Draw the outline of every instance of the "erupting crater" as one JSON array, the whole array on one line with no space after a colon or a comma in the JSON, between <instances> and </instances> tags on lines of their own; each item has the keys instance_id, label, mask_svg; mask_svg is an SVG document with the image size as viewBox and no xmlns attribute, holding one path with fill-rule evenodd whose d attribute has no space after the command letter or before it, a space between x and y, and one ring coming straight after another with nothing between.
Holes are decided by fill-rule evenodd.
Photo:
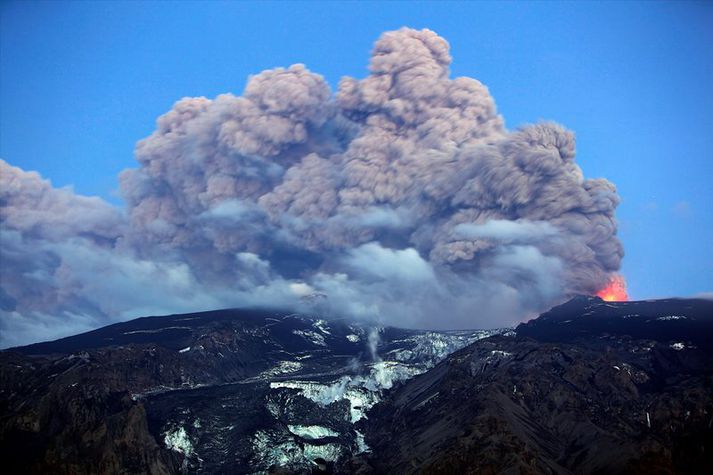
<instances>
[{"instance_id":1,"label":"erupting crater","mask_svg":"<svg viewBox=\"0 0 713 475\"><path fill-rule=\"evenodd\" d=\"M628 301L628 296L626 288L626 283L622 275L616 275L611 278L607 285L596 293L596 295L606 301L612 302L613 301Z\"/></svg>"}]
</instances>

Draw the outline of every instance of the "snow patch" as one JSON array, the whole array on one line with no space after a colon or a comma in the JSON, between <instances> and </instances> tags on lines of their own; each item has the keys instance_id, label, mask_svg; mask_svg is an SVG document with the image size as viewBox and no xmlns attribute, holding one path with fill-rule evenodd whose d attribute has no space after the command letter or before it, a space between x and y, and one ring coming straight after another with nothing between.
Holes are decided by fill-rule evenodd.
<instances>
[{"instance_id":1,"label":"snow patch","mask_svg":"<svg viewBox=\"0 0 713 475\"><path fill-rule=\"evenodd\" d=\"M430 332L412 337L403 341L406 342L411 342L415 345L410 349L405 349L393 350L387 354L397 361L404 362L423 361L427 368L431 368L444 359L450 354L478 340L504 332L501 328L497 330L484 330L473 332L463 332L441 333Z\"/></svg>"},{"instance_id":2,"label":"snow patch","mask_svg":"<svg viewBox=\"0 0 713 475\"><path fill-rule=\"evenodd\" d=\"M311 440L317 440L329 437L335 437L339 436L339 433L327 427L316 425L288 425L288 428L291 433L304 439Z\"/></svg>"},{"instance_id":3,"label":"snow patch","mask_svg":"<svg viewBox=\"0 0 713 475\"><path fill-rule=\"evenodd\" d=\"M344 454L345 450L340 444L332 443L315 445L308 443L297 443L292 434L287 434L271 431L260 430L255 433L253 440L253 450L256 456L256 462L264 471L273 465L291 470L298 470L313 466L315 459L320 458L333 462L339 459Z\"/></svg>"},{"instance_id":4,"label":"snow patch","mask_svg":"<svg viewBox=\"0 0 713 475\"><path fill-rule=\"evenodd\" d=\"M183 454L184 456L189 457L194 453L193 446L184 427L180 427L172 431L166 431L165 433L164 442L167 448Z\"/></svg>"},{"instance_id":5,"label":"snow patch","mask_svg":"<svg viewBox=\"0 0 713 475\"><path fill-rule=\"evenodd\" d=\"M296 444L292 437L288 438L283 437L271 431L266 431L260 430L255 433L253 440L253 450L256 456L256 460L266 469L271 466L288 467L294 468L305 465L302 447Z\"/></svg>"},{"instance_id":6,"label":"snow patch","mask_svg":"<svg viewBox=\"0 0 713 475\"><path fill-rule=\"evenodd\" d=\"M428 403L433 399L439 396L440 392L436 392L425 399L414 407L413 410L416 410L424 406Z\"/></svg>"},{"instance_id":7,"label":"snow patch","mask_svg":"<svg viewBox=\"0 0 713 475\"><path fill-rule=\"evenodd\" d=\"M185 353L191 350L191 349L190 345L189 347L184 348L180 350L179 349L179 353Z\"/></svg>"},{"instance_id":8,"label":"snow patch","mask_svg":"<svg viewBox=\"0 0 713 475\"><path fill-rule=\"evenodd\" d=\"M90 361L90 356L88 352L84 351L84 352L72 354L66 358L71 361L75 359L79 359L86 363ZM14 365L19 368L22 366Z\"/></svg>"},{"instance_id":9,"label":"snow patch","mask_svg":"<svg viewBox=\"0 0 713 475\"><path fill-rule=\"evenodd\" d=\"M370 391L363 388L349 388L346 392L344 396L350 403L350 422L353 424L362 419L366 419L366 412L377 403L381 400L380 394L374 391Z\"/></svg>"},{"instance_id":10,"label":"snow patch","mask_svg":"<svg viewBox=\"0 0 713 475\"><path fill-rule=\"evenodd\" d=\"M148 334L159 333L168 330L191 330L191 327L181 326L169 326L164 328L144 330L138 330L123 332L124 335L137 334Z\"/></svg>"},{"instance_id":11,"label":"snow patch","mask_svg":"<svg viewBox=\"0 0 713 475\"><path fill-rule=\"evenodd\" d=\"M324 336L318 333L313 331L297 330L293 330L293 334L303 337L306 340L318 346L322 346L326 347L327 346L325 342Z\"/></svg>"},{"instance_id":12,"label":"snow patch","mask_svg":"<svg viewBox=\"0 0 713 475\"><path fill-rule=\"evenodd\" d=\"M331 334L328 324L325 320L316 320L313 324L313 326L319 330L321 332L325 334Z\"/></svg>"},{"instance_id":13,"label":"snow patch","mask_svg":"<svg viewBox=\"0 0 713 475\"><path fill-rule=\"evenodd\" d=\"M311 462L318 458L333 462L340 458L340 457L344 451L343 447L334 443L327 443L329 444L317 445L305 444L303 451L304 457Z\"/></svg>"},{"instance_id":14,"label":"snow patch","mask_svg":"<svg viewBox=\"0 0 713 475\"><path fill-rule=\"evenodd\" d=\"M370 447L366 444L364 434L357 430L355 430L356 436L356 441L357 449L356 454L366 453L371 451Z\"/></svg>"},{"instance_id":15,"label":"snow patch","mask_svg":"<svg viewBox=\"0 0 713 475\"><path fill-rule=\"evenodd\" d=\"M368 375L345 376L330 384L320 383L312 381L278 381L270 383L270 388L285 388L298 390L300 394L322 406L326 406L340 400L348 400L350 404L350 421L354 423L365 417L365 413L379 401L382 390L389 389L397 382L411 378L424 372L423 368L405 365L397 362L389 361L382 361L372 365Z\"/></svg>"},{"instance_id":16,"label":"snow patch","mask_svg":"<svg viewBox=\"0 0 713 475\"><path fill-rule=\"evenodd\" d=\"M298 361L281 361L274 367L269 369L262 372L258 377L265 378L270 377L297 372L303 368L303 364Z\"/></svg>"}]
</instances>

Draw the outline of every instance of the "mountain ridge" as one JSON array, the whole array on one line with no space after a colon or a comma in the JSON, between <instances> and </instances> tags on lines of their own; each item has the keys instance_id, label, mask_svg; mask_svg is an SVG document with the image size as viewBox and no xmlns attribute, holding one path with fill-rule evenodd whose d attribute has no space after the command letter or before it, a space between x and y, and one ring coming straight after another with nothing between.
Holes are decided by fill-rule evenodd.
<instances>
[{"instance_id":1,"label":"mountain ridge","mask_svg":"<svg viewBox=\"0 0 713 475\"><path fill-rule=\"evenodd\" d=\"M125 465L131 473L220 472L226 452L241 451L231 470L244 472L255 466L287 463L293 469L311 465L316 455L342 454L347 450L357 450L358 437L349 421L359 417L378 400L380 392L399 380L423 371L452 350L493 332L434 332L368 326L343 319L324 320L296 313L262 310L226 310L143 318L112 325L79 335L0 352L0 402L3 412L0 422L3 455L18 462L17 472L67 471L77 473L109 472ZM330 445L304 438L304 427L321 427L327 423L341 430ZM224 432L234 415L224 410L226 405L245 415L239 427ZM270 456L270 447L259 445L259 439L280 441L286 452ZM79 457L77 440L85 440L89 457ZM187 412L200 414L187 425L182 422ZM133 443L117 446L115 441L129 438ZM384 362L377 354L392 355ZM347 425L333 423L346 418ZM121 435L126 429L134 436ZM276 408L265 414L267 406ZM316 391L322 396L309 396Z\"/></svg>"},{"instance_id":2,"label":"mountain ridge","mask_svg":"<svg viewBox=\"0 0 713 475\"><path fill-rule=\"evenodd\" d=\"M361 428L374 452L366 463L377 473L389 470L404 473L709 473L713 467L713 430L713 352L707 343L713 336L713 301L684 299L647 302L608 303L596 298L578 297L518 326L512 336L499 335L478 341L450 355L435 368L404 383L374 408Z\"/></svg>"},{"instance_id":3,"label":"mountain ridge","mask_svg":"<svg viewBox=\"0 0 713 475\"><path fill-rule=\"evenodd\" d=\"M511 330L441 332L369 326L343 319L327 320L284 311L235 309L141 318L51 342L0 351L0 455L10 462L11 473L244 473L282 471L289 473L477 472L566 473L628 472L697 473L712 467L713 383L713 301L686 299L615 303L579 296Z\"/></svg>"}]
</instances>

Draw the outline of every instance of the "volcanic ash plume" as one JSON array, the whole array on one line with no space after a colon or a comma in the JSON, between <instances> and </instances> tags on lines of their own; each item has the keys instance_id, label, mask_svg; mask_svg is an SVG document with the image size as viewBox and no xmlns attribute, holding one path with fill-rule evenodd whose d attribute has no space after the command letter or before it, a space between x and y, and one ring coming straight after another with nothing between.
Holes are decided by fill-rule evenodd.
<instances>
[{"instance_id":1,"label":"volcanic ash plume","mask_svg":"<svg viewBox=\"0 0 713 475\"><path fill-rule=\"evenodd\" d=\"M2 340L7 343L59 334L61 328L87 327L140 314L249 305L290 306L330 314L369 318L391 325L446 328L506 325L575 293L593 294L605 287L619 267L623 251L616 235L614 212L619 200L614 185L603 179L585 179L575 161L574 134L550 122L507 131L486 86L471 78L449 79L449 44L430 30L403 29L383 34L375 45L366 79L343 78L334 94L323 78L300 65L266 71L250 78L242 96L223 94L214 99L184 98L158 120L156 132L136 145L137 168L124 171L119 178L127 209L121 211L97 199L78 196L67 189L54 189L38 176L1 163L0 202L2 206Z\"/></svg>"}]
</instances>

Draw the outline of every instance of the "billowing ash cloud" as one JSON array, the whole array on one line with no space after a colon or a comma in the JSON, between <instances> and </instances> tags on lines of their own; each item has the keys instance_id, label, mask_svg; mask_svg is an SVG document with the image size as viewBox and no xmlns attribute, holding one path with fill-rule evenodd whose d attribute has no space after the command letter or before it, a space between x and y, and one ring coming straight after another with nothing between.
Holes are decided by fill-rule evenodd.
<instances>
[{"instance_id":1,"label":"billowing ash cloud","mask_svg":"<svg viewBox=\"0 0 713 475\"><path fill-rule=\"evenodd\" d=\"M383 324L445 328L508 325L573 293L595 293L619 267L622 254L613 213L619 201L614 185L603 179L585 179L575 161L574 134L550 122L507 131L486 86L471 78L449 79L450 56L447 41L428 30L403 29L386 33L376 42L366 79L343 78L334 94L323 78L300 65L263 72L250 78L242 96L224 94L214 99L184 98L158 120L156 132L136 145L137 168L124 171L119 178L127 208L117 209L99 199L78 196L68 189L55 189L40 177L0 162L0 202L2 206L1 337L3 345L50 337L137 315L248 305L290 306L330 314L379 319Z\"/></svg>"}]
</instances>

